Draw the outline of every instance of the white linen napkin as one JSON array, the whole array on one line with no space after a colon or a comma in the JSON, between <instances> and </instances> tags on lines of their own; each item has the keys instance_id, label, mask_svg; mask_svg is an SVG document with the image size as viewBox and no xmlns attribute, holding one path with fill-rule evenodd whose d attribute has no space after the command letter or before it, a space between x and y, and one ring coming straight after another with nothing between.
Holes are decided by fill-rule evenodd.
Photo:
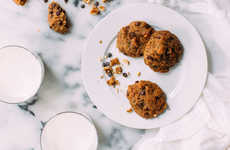
<instances>
[{"instance_id":1,"label":"white linen napkin","mask_svg":"<svg viewBox=\"0 0 230 150\"><path fill-rule=\"evenodd\" d=\"M230 37L230 26L229 22L230 12L230 0L203 0L189 2L180 0L149 0L150 2L159 3L178 10L183 14L187 13L205 15L211 16L213 23L221 21L223 27L216 28L205 26L210 30L212 29L213 31L204 32L203 36L202 31L199 30L204 39L205 43L209 45L208 54L212 56L213 59L209 63L210 67L206 85L198 102L191 111L186 114L183 118L167 126L158 129L146 130L146 134L142 137L136 145L134 145L132 150L191 150L225 150L230 149L230 73L228 66L230 63L222 61L225 56L230 61L230 42L228 42L230 39L225 37ZM198 24L195 19L191 20L194 25ZM219 47L213 45L214 42L218 43ZM217 57L220 52L224 57ZM218 22L216 25L220 25ZM210 35L213 38L209 38Z\"/></svg>"}]
</instances>

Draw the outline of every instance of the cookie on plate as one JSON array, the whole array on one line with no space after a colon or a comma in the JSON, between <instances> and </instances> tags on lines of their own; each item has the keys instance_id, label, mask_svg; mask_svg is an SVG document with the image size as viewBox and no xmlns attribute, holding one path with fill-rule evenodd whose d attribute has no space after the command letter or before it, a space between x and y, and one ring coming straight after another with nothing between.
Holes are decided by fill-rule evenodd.
<instances>
[{"instance_id":1,"label":"cookie on plate","mask_svg":"<svg viewBox=\"0 0 230 150\"><path fill-rule=\"evenodd\" d=\"M140 80L142 81L135 81L137 82L133 84L128 86L127 95L127 97L133 109L136 113L142 117L147 119L150 118L154 118L158 116L164 112L168 107L166 100L166 96L162 89L155 83L154 83L150 81L146 81Z\"/></svg>"},{"instance_id":2,"label":"cookie on plate","mask_svg":"<svg viewBox=\"0 0 230 150\"><path fill-rule=\"evenodd\" d=\"M119 50L119 51L128 56L133 57L138 57L143 56L144 47L150 38L152 33L154 32L154 30L150 25L145 22L141 21L133 21L135 22L131 22L128 26L122 27L122 29L118 32L117 39L117 47Z\"/></svg>"},{"instance_id":3,"label":"cookie on plate","mask_svg":"<svg viewBox=\"0 0 230 150\"><path fill-rule=\"evenodd\" d=\"M158 72L165 73L169 71L170 67L172 67L177 63L178 63L182 56L184 50L182 45L178 38L175 35L168 31L155 31L152 35L150 39L146 45L144 53L144 60L145 64L149 66L150 68L156 72Z\"/></svg>"},{"instance_id":4,"label":"cookie on plate","mask_svg":"<svg viewBox=\"0 0 230 150\"><path fill-rule=\"evenodd\" d=\"M28 1L26 0L14 0L14 2L18 5L22 5L20 6L26 5L24 4Z\"/></svg>"},{"instance_id":5,"label":"cookie on plate","mask_svg":"<svg viewBox=\"0 0 230 150\"><path fill-rule=\"evenodd\" d=\"M69 27L69 23L68 23L66 14L65 10L63 10L59 4L55 2L51 2L53 3L49 4L48 11L48 21L50 28L57 32L64 34L64 33L68 32Z\"/></svg>"}]
</instances>

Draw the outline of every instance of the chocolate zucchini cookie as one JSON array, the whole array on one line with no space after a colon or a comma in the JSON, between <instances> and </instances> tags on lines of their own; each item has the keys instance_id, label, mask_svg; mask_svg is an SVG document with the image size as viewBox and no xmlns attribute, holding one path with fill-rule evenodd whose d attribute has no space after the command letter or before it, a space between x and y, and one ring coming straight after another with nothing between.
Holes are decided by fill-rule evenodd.
<instances>
[{"instance_id":1,"label":"chocolate zucchini cookie","mask_svg":"<svg viewBox=\"0 0 230 150\"><path fill-rule=\"evenodd\" d=\"M127 97L132 107L136 113L142 117L147 119L150 118L154 118L158 116L164 112L168 107L167 103L166 102L166 95L158 85L152 82L148 81L142 81L136 81L136 83L128 86L127 95Z\"/></svg>"},{"instance_id":2,"label":"chocolate zucchini cookie","mask_svg":"<svg viewBox=\"0 0 230 150\"><path fill-rule=\"evenodd\" d=\"M135 22L131 22L128 26L122 27L122 29L118 32L117 39L117 48L124 54L128 56L134 57L138 57L143 56L144 47L150 38L152 33L154 32L154 30L150 25L145 22L141 21L133 21Z\"/></svg>"},{"instance_id":3,"label":"chocolate zucchini cookie","mask_svg":"<svg viewBox=\"0 0 230 150\"><path fill-rule=\"evenodd\" d=\"M174 66L175 64L179 62L183 53L183 47L177 36L168 31L155 31L152 35L150 39L146 45L144 53L144 60L145 64L149 66L150 68L156 72L159 72L164 73L169 71L170 67Z\"/></svg>"},{"instance_id":4,"label":"chocolate zucchini cookie","mask_svg":"<svg viewBox=\"0 0 230 150\"><path fill-rule=\"evenodd\" d=\"M22 5L20 6L26 5L24 4L28 1L26 0L14 0L14 2L18 5Z\"/></svg>"},{"instance_id":5,"label":"chocolate zucchini cookie","mask_svg":"<svg viewBox=\"0 0 230 150\"><path fill-rule=\"evenodd\" d=\"M55 2L51 2L53 3L49 4L48 11L48 21L50 28L57 32L61 33L63 34L67 32L69 28L69 23L68 23L66 14L65 10L63 10L59 4Z\"/></svg>"}]
</instances>

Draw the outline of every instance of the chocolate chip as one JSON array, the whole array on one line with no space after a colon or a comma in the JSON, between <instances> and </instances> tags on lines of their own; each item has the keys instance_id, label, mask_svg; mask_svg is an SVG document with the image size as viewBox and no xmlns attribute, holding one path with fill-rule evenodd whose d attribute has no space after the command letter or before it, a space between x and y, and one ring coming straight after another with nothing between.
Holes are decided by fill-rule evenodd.
<instances>
[{"instance_id":1,"label":"chocolate chip","mask_svg":"<svg viewBox=\"0 0 230 150\"><path fill-rule=\"evenodd\" d=\"M107 55L109 58L112 57L112 53L108 53Z\"/></svg>"},{"instance_id":2,"label":"chocolate chip","mask_svg":"<svg viewBox=\"0 0 230 150\"><path fill-rule=\"evenodd\" d=\"M135 81L135 83L139 83L139 81Z\"/></svg>"},{"instance_id":3,"label":"chocolate chip","mask_svg":"<svg viewBox=\"0 0 230 150\"><path fill-rule=\"evenodd\" d=\"M52 8L56 7L56 4L54 3L53 2L51 6Z\"/></svg>"},{"instance_id":4,"label":"chocolate chip","mask_svg":"<svg viewBox=\"0 0 230 150\"><path fill-rule=\"evenodd\" d=\"M142 23L139 22L136 22L135 25L138 26Z\"/></svg>"},{"instance_id":5,"label":"chocolate chip","mask_svg":"<svg viewBox=\"0 0 230 150\"><path fill-rule=\"evenodd\" d=\"M144 116L148 117L150 115L148 114L150 113L146 112L145 111Z\"/></svg>"},{"instance_id":6,"label":"chocolate chip","mask_svg":"<svg viewBox=\"0 0 230 150\"><path fill-rule=\"evenodd\" d=\"M108 62L103 62L102 66L105 67L109 66L111 64Z\"/></svg>"},{"instance_id":7,"label":"chocolate chip","mask_svg":"<svg viewBox=\"0 0 230 150\"><path fill-rule=\"evenodd\" d=\"M133 38L137 35L133 32L130 32L129 35L130 38Z\"/></svg>"},{"instance_id":8,"label":"chocolate chip","mask_svg":"<svg viewBox=\"0 0 230 150\"><path fill-rule=\"evenodd\" d=\"M137 104L140 109L141 107L141 110L144 106L144 102L140 102L142 103Z\"/></svg>"},{"instance_id":9,"label":"chocolate chip","mask_svg":"<svg viewBox=\"0 0 230 150\"><path fill-rule=\"evenodd\" d=\"M82 3L80 7L82 8L85 8L85 5L83 4Z\"/></svg>"},{"instance_id":10,"label":"chocolate chip","mask_svg":"<svg viewBox=\"0 0 230 150\"><path fill-rule=\"evenodd\" d=\"M59 25L62 25L64 23L61 21L60 20Z\"/></svg>"},{"instance_id":11,"label":"chocolate chip","mask_svg":"<svg viewBox=\"0 0 230 150\"><path fill-rule=\"evenodd\" d=\"M147 29L150 28L150 25L146 24L143 26Z\"/></svg>"},{"instance_id":12,"label":"chocolate chip","mask_svg":"<svg viewBox=\"0 0 230 150\"><path fill-rule=\"evenodd\" d=\"M61 13L61 11L57 11L56 14L58 17Z\"/></svg>"},{"instance_id":13,"label":"chocolate chip","mask_svg":"<svg viewBox=\"0 0 230 150\"><path fill-rule=\"evenodd\" d=\"M143 56L142 52L140 55L141 56Z\"/></svg>"},{"instance_id":14,"label":"chocolate chip","mask_svg":"<svg viewBox=\"0 0 230 150\"><path fill-rule=\"evenodd\" d=\"M53 14L53 11L48 12L51 14Z\"/></svg>"},{"instance_id":15,"label":"chocolate chip","mask_svg":"<svg viewBox=\"0 0 230 150\"><path fill-rule=\"evenodd\" d=\"M95 105L92 106L94 107L92 108L97 109L97 106Z\"/></svg>"},{"instance_id":16,"label":"chocolate chip","mask_svg":"<svg viewBox=\"0 0 230 150\"><path fill-rule=\"evenodd\" d=\"M94 4L95 6L99 6L99 2L97 0Z\"/></svg>"},{"instance_id":17,"label":"chocolate chip","mask_svg":"<svg viewBox=\"0 0 230 150\"><path fill-rule=\"evenodd\" d=\"M69 0L64 0L65 3L69 2L67 1Z\"/></svg>"},{"instance_id":18,"label":"chocolate chip","mask_svg":"<svg viewBox=\"0 0 230 150\"><path fill-rule=\"evenodd\" d=\"M107 75L110 77L114 76L112 75L114 74L110 71L106 73L108 74Z\"/></svg>"},{"instance_id":19,"label":"chocolate chip","mask_svg":"<svg viewBox=\"0 0 230 150\"><path fill-rule=\"evenodd\" d=\"M124 78L128 77L128 74L126 73L121 74L124 76L122 77L126 77Z\"/></svg>"},{"instance_id":20,"label":"chocolate chip","mask_svg":"<svg viewBox=\"0 0 230 150\"><path fill-rule=\"evenodd\" d=\"M142 90L140 93L140 95L145 95L145 90Z\"/></svg>"},{"instance_id":21,"label":"chocolate chip","mask_svg":"<svg viewBox=\"0 0 230 150\"><path fill-rule=\"evenodd\" d=\"M147 60L148 59L153 61L153 58L151 56L147 56Z\"/></svg>"},{"instance_id":22,"label":"chocolate chip","mask_svg":"<svg viewBox=\"0 0 230 150\"><path fill-rule=\"evenodd\" d=\"M49 2L47 1L49 0L44 0L45 3Z\"/></svg>"}]
</instances>

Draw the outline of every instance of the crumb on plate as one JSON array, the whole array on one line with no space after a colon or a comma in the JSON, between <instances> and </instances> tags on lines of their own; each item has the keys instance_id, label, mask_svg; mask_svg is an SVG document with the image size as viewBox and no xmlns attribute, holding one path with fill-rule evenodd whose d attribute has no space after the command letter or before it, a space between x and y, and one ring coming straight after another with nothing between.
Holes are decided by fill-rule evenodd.
<instances>
[{"instance_id":1,"label":"crumb on plate","mask_svg":"<svg viewBox=\"0 0 230 150\"><path fill-rule=\"evenodd\" d=\"M125 111L130 113L134 110L132 108L129 109Z\"/></svg>"},{"instance_id":2,"label":"crumb on plate","mask_svg":"<svg viewBox=\"0 0 230 150\"><path fill-rule=\"evenodd\" d=\"M119 85L119 81L117 80L116 79L113 75L108 81L107 79L107 84L110 86L117 87L115 86Z\"/></svg>"},{"instance_id":3,"label":"crumb on plate","mask_svg":"<svg viewBox=\"0 0 230 150\"><path fill-rule=\"evenodd\" d=\"M141 72L137 72L137 76L140 77L141 76Z\"/></svg>"},{"instance_id":4,"label":"crumb on plate","mask_svg":"<svg viewBox=\"0 0 230 150\"><path fill-rule=\"evenodd\" d=\"M111 60L110 63L111 66L119 65L120 63L119 59L117 58L115 58Z\"/></svg>"},{"instance_id":5,"label":"crumb on plate","mask_svg":"<svg viewBox=\"0 0 230 150\"><path fill-rule=\"evenodd\" d=\"M117 66L115 69L115 73L117 74L121 74L122 72L123 71L121 66Z\"/></svg>"},{"instance_id":6,"label":"crumb on plate","mask_svg":"<svg viewBox=\"0 0 230 150\"><path fill-rule=\"evenodd\" d=\"M125 59L124 59L121 61L127 65L131 64L130 63L129 60Z\"/></svg>"}]
</instances>

